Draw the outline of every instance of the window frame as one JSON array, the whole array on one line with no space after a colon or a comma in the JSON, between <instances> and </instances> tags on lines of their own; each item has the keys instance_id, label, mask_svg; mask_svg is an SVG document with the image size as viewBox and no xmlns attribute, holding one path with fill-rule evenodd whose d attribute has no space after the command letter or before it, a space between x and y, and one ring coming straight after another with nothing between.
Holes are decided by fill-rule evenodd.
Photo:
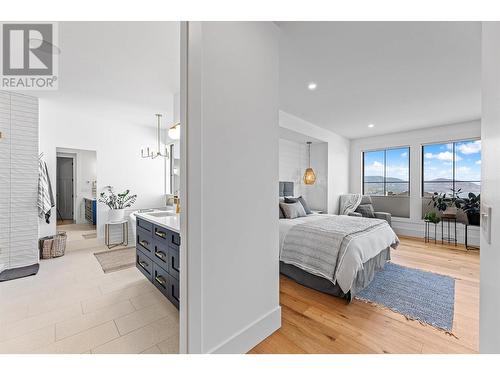
<instances>
[{"instance_id":1,"label":"window frame","mask_svg":"<svg viewBox=\"0 0 500 375\"><path fill-rule=\"evenodd\" d=\"M365 195L365 153L373 152L377 152L384 151L384 159L383 186L384 195L369 195L376 197L389 197L393 198L410 197L411 195L411 145L401 145L403 146L398 146L382 148L372 149L363 150L361 154L362 164L362 194ZM404 184L408 184L408 194L404 196L398 195L387 195L387 171L386 173L387 165L387 151L394 150L398 149L407 149L408 157L408 181L392 182L397 184L399 183Z\"/></svg>"},{"instance_id":2,"label":"window frame","mask_svg":"<svg viewBox=\"0 0 500 375\"><path fill-rule=\"evenodd\" d=\"M420 186L421 190L421 198L430 198L424 196L425 192L424 185L425 184L433 181L425 181L425 172L424 168L425 158L424 146L441 145L452 144L452 153L453 157L452 164L452 191L455 195L455 187L457 182L462 182L477 183L481 184L483 182L480 180L456 180L456 174L455 170L456 164L456 160L455 144L463 142L468 142L481 141L481 137L475 137L471 138L441 141L421 144L420 150L421 154L421 182ZM482 149L481 151L481 161L482 159ZM449 195L451 193L445 193Z\"/></svg>"}]
</instances>

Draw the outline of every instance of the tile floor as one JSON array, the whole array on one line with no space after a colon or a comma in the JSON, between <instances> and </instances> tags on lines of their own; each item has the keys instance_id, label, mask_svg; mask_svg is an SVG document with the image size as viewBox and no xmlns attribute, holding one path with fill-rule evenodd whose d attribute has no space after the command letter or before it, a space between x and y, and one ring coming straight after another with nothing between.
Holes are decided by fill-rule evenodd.
<instances>
[{"instance_id":1,"label":"tile floor","mask_svg":"<svg viewBox=\"0 0 500 375\"><path fill-rule=\"evenodd\" d=\"M104 274L93 253L106 248L95 239L83 239L82 234L93 231L92 226L71 224L57 227L68 232L68 238L66 255L60 258L40 261L40 272L36 276L0 283L0 353L148 353L153 354L178 352L178 310L135 268Z\"/></svg>"}]
</instances>

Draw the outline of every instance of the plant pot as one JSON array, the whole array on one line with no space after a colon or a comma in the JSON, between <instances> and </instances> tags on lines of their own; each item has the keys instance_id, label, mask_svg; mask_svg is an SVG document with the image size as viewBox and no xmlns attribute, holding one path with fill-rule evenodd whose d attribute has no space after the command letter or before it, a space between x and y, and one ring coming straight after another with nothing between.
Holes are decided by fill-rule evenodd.
<instances>
[{"instance_id":1,"label":"plant pot","mask_svg":"<svg viewBox=\"0 0 500 375\"><path fill-rule=\"evenodd\" d=\"M468 211L467 216L469 225L478 226L480 225L480 214L477 212L473 213L469 213Z\"/></svg>"},{"instance_id":2,"label":"plant pot","mask_svg":"<svg viewBox=\"0 0 500 375\"><path fill-rule=\"evenodd\" d=\"M108 213L108 221L111 222L118 222L124 220L125 209L110 209Z\"/></svg>"}]
</instances>

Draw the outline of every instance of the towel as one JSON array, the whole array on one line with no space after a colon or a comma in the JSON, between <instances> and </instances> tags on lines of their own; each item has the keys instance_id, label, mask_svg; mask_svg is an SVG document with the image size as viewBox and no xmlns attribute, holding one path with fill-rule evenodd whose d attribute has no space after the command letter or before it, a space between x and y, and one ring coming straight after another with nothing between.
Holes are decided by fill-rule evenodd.
<instances>
[{"instance_id":1,"label":"towel","mask_svg":"<svg viewBox=\"0 0 500 375\"><path fill-rule=\"evenodd\" d=\"M50 223L51 209L55 204L53 193L50 180L48 173L48 169L45 162L39 160L39 167L38 190L38 200L37 204L38 208L38 214L41 219L45 219L46 223Z\"/></svg>"},{"instance_id":2,"label":"towel","mask_svg":"<svg viewBox=\"0 0 500 375\"><path fill-rule=\"evenodd\" d=\"M342 215L347 215L350 213L355 211L361 202L362 198L362 194L349 194L341 195L340 198L340 205L339 214Z\"/></svg>"}]
</instances>

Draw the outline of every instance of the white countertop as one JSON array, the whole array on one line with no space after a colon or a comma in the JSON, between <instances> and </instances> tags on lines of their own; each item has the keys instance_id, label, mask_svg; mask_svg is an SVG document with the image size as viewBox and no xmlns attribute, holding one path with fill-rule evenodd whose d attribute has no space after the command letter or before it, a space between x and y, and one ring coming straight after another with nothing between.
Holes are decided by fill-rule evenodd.
<instances>
[{"instance_id":1,"label":"white countertop","mask_svg":"<svg viewBox=\"0 0 500 375\"><path fill-rule=\"evenodd\" d=\"M143 219L160 226L178 233L180 234L180 215L176 214L171 216L165 216L159 217L150 215L146 212L144 213L136 213L136 216Z\"/></svg>"}]
</instances>

